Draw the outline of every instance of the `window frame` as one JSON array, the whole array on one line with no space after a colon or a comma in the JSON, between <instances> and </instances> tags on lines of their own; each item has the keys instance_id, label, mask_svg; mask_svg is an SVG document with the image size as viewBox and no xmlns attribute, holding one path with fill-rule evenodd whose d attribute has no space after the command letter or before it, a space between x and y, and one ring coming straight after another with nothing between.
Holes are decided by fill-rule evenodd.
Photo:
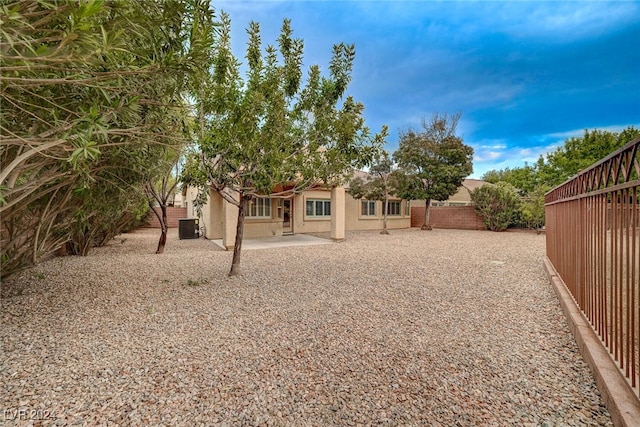
<instances>
[{"instance_id":1,"label":"window frame","mask_svg":"<svg viewBox=\"0 0 640 427\"><path fill-rule=\"evenodd\" d=\"M253 197L252 199L245 201L245 217L248 219L272 219L272 213L271 198ZM261 215L257 214L262 211Z\"/></svg>"},{"instance_id":2,"label":"window frame","mask_svg":"<svg viewBox=\"0 0 640 427\"><path fill-rule=\"evenodd\" d=\"M377 217L377 202L373 200L363 199L361 199L360 209L360 213L362 217ZM365 208L366 205L366 210Z\"/></svg>"},{"instance_id":3,"label":"window frame","mask_svg":"<svg viewBox=\"0 0 640 427\"><path fill-rule=\"evenodd\" d=\"M305 217L312 219L327 219L331 218L331 199L309 198L305 200ZM320 210L323 214L317 214ZM311 202L311 212L309 208Z\"/></svg>"},{"instance_id":4,"label":"window frame","mask_svg":"<svg viewBox=\"0 0 640 427\"><path fill-rule=\"evenodd\" d=\"M389 207L389 211L386 216L402 216L402 210L401 201L399 200L390 200L388 201ZM386 209L386 204L387 203L383 202L383 207L382 211L384 216ZM396 209L394 209L394 213L392 213L391 205L392 206L397 207L397 211Z\"/></svg>"}]
</instances>

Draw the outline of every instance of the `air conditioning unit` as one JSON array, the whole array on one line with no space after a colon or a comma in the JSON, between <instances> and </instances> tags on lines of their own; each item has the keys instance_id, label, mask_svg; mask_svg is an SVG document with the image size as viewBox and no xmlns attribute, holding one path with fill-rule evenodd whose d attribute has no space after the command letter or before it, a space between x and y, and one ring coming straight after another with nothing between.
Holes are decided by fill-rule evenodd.
<instances>
[{"instance_id":1,"label":"air conditioning unit","mask_svg":"<svg viewBox=\"0 0 640 427\"><path fill-rule=\"evenodd\" d=\"M179 240L186 239L195 239L199 238L199 220L196 218L184 218L179 220Z\"/></svg>"}]
</instances>

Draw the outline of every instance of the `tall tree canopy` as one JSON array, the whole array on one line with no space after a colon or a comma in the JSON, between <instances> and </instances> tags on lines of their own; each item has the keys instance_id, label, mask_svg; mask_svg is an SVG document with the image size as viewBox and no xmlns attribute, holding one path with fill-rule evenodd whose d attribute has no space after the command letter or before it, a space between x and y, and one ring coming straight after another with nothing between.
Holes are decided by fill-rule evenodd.
<instances>
[{"instance_id":1,"label":"tall tree canopy","mask_svg":"<svg viewBox=\"0 0 640 427\"><path fill-rule=\"evenodd\" d=\"M403 199L414 200L425 200L425 217L422 229L431 229L429 222L430 205L432 200L444 201L454 194L462 183L463 179L473 172L472 164L473 148L464 144L462 139L455 134L461 114L434 114L430 120L422 119L422 129L418 130L410 129L400 134L399 148L393 156L402 173L399 175L397 195Z\"/></svg>"},{"instance_id":2,"label":"tall tree canopy","mask_svg":"<svg viewBox=\"0 0 640 427\"><path fill-rule=\"evenodd\" d=\"M492 183L507 182L519 190L520 194L526 196L536 192L540 192L540 188L549 189L562 183L580 171L585 169L623 146L640 135L640 130L630 126L620 132L594 129L585 131L581 137L572 137L565 140L564 144L546 155L546 157L541 156L534 165L527 165L523 167L509 168L488 171L483 175L482 179Z\"/></svg>"},{"instance_id":3,"label":"tall tree canopy","mask_svg":"<svg viewBox=\"0 0 640 427\"><path fill-rule=\"evenodd\" d=\"M184 145L184 120L188 111L183 95L206 54L200 50L198 23L212 19L208 2L200 0L131 1L127 0L66 0L52 1L20 0L0 5L0 59L2 115L0 119L0 212L2 219L2 275L29 261L36 261L69 240L71 252L84 253L95 244L99 244L128 226L121 223L124 211L139 217L146 210L143 189L147 173L164 154L164 147Z\"/></svg>"},{"instance_id":4,"label":"tall tree canopy","mask_svg":"<svg viewBox=\"0 0 640 427\"><path fill-rule=\"evenodd\" d=\"M538 171L540 183L552 187L560 184L579 172L587 168L640 135L640 130L629 127L620 132L615 132L603 130L585 130L582 137L574 137L566 139L564 145L547 155L545 161L538 161Z\"/></svg>"},{"instance_id":5,"label":"tall tree canopy","mask_svg":"<svg viewBox=\"0 0 640 427\"><path fill-rule=\"evenodd\" d=\"M500 170L492 170L485 173L482 178L485 181L491 183L506 182L513 186L517 190L520 195L526 195L534 191L534 190L539 184L536 166L525 164L525 166L516 168L507 168Z\"/></svg>"},{"instance_id":6,"label":"tall tree canopy","mask_svg":"<svg viewBox=\"0 0 640 427\"><path fill-rule=\"evenodd\" d=\"M585 130L581 137L572 137L565 140L564 144L545 156L541 156L533 166L527 164L523 167L509 168L487 171L481 179L491 183L505 183L515 188L521 197L520 212L520 220L533 228L540 229L545 224L544 211L544 194L554 187L561 184L571 177L612 153L640 135L640 130L629 127L620 132L616 132L604 130Z\"/></svg>"},{"instance_id":7,"label":"tall tree canopy","mask_svg":"<svg viewBox=\"0 0 640 427\"><path fill-rule=\"evenodd\" d=\"M353 45L339 44L334 46L328 76L323 76L318 65L311 66L303 87L303 41L293 37L290 21L284 20L276 46L270 45L263 48L259 24L253 21L247 30L249 38L245 59L246 79L241 76L241 65L231 51L230 18L223 11L216 43L211 48L215 52L211 73L202 81L199 89L202 131L198 143L200 151L198 162L192 162L187 174L190 183L199 185L201 195L206 197L212 188L228 202L238 207L238 219L234 253L230 275L239 274L245 204L254 197L285 196L321 183L326 186L339 185L351 169L367 164L380 146L386 133L385 127L379 135L371 136L363 117L364 106L349 96L343 97L350 82L355 50ZM275 187L284 183L290 184L285 193L273 194Z\"/></svg>"}]
</instances>

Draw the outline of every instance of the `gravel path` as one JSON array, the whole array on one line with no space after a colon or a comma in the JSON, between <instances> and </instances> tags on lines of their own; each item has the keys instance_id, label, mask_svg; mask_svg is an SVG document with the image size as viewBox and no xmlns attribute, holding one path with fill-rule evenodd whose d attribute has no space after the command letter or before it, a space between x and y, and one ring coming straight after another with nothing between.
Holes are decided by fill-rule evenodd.
<instances>
[{"instance_id":1,"label":"gravel path","mask_svg":"<svg viewBox=\"0 0 640 427\"><path fill-rule=\"evenodd\" d=\"M544 235L520 232L501 233L448 230L421 231L414 229L393 231L389 237L373 232L350 233L345 243L248 251L242 253L243 277L227 279L231 256L206 240L178 240L176 230L171 230L165 255L153 255L158 236L156 229L123 235L87 257L56 258L9 278L2 286L0 376L0 425L28 425L34 419L43 425L265 425L590 426L612 425L591 375L579 352L543 270Z\"/></svg>"}]
</instances>

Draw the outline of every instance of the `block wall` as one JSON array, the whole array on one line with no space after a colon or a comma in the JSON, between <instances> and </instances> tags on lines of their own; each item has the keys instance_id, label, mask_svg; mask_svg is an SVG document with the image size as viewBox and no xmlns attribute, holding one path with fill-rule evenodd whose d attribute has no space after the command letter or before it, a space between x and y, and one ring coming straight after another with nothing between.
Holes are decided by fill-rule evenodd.
<instances>
[{"instance_id":1,"label":"block wall","mask_svg":"<svg viewBox=\"0 0 640 427\"><path fill-rule=\"evenodd\" d=\"M430 223L434 228L449 229L484 230L486 228L482 221L475 212L473 206L432 206L430 209ZM424 221L424 217L425 207L411 207L411 227L421 227Z\"/></svg>"},{"instance_id":2,"label":"block wall","mask_svg":"<svg viewBox=\"0 0 640 427\"><path fill-rule=\"evenodd\" d=\"M178 228L178 219L187 218L187 208L177 207L167 207L167 215L169 228ZM159 222L155 214L151 213L149 221L146 226L150 228L160 228ZM160 207L155 207L154 209L161 214Z\"/></svg>"}]
</instances>

